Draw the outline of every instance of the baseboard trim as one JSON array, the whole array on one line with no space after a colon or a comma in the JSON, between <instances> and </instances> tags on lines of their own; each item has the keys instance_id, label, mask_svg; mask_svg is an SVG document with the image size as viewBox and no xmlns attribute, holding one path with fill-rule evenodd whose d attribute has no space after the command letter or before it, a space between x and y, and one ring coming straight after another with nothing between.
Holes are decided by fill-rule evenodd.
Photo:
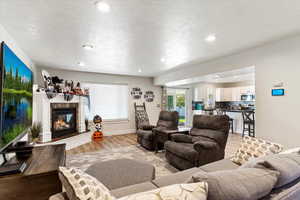
<instances>
[{"instance_id":1,"label":"baseboard trim","mask_svg":"<svg viewBox=\"0 0 300 200\"><path fill-rule=\"evenodd\" d=\"M104 130L103 132L104 136L108 136L123 135L132 133L136 133L136 129L127 129L125 130L110 130L106 131Z\"/></svg>"}]
</instances>

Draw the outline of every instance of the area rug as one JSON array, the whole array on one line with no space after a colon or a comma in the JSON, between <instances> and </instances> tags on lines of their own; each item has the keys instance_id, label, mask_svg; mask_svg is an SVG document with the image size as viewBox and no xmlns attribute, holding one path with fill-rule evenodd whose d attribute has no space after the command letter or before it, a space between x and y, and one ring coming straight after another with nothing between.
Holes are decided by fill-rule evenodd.
<instances>
[{"instance_id":1,"label":"area rug","mask_svg":"<svg viewBox=\"0 0 300 200\"><path fill-rule=\"evenodd\" d=\"M97 162L112 160L123 158L134 159L138 160L145 161L152 164L156 169L156 178L172 174L178 172L178 170L169 164L166 160L164 152L160 152L156 153L149 151L137 145L132 145L128 146L119 148L115 148L111 150L104 150L93 152L77 154L71 155L67 154L67 166L75 167L81 169L85 171L88 167ZM228 140L225 152L225 158L230 158L237 150L242 139L241 135L235 134L229 134Z\"/></svg>"},{"instance_id":2,"label":"area rug","mask_svg":"<svg viewBox=\"0 0 300 200\"><path fill-rule=\"evenodd\" d=\"M129 146L120 148L116 148L110 151L106 150L99 151L95 152L86 153L71 155L67 155L67 166L75 167L85 171L86 169L94 163L103 161L112 160L123 158L134 159L144 161L150 163L155 167L156 171L156 178L164 176L169 175L178 171L178 170L170 165L165 159L164 152L160 152L156 153L148 151L141 147L136 145Z\"/></svg>"}]
</instances>

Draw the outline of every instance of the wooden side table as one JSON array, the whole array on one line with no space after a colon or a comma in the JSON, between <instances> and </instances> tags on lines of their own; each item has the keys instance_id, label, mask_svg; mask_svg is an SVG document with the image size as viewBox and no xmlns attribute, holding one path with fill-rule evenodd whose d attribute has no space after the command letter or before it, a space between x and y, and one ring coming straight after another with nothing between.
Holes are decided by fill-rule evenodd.
<instances>
[{"instance_id":1,"label":"wooden side table","mask_svg":"<svg viewBox=\"0 0 300 200\"><path fill-rule=\"evenodd\" d=\"M154 141L155 153L157 153L159 148L158 149L159 144L163 144L167 141L171 139L171 135L176 134L189 134L190 130L190 128L185 127L181 127L175 130L166 130L154 129Z\"/></svg>"},{"instance_id":2,"label":"wooden side table","mask_svg":"<svg viewBox=\"0 0 300 200\"><path fill-rule=\"evenodd\" d=\"M59 166L65 166L66 155L65 150L65 144L60 144L58 145L51 145L35 147L33 150L32 156L27 160L27 167L23 173L14 175L0 176L0 196L7 200L47 200L51 195L62 192L62 186L58 176L58 172ZM17 160L11 160L12 163Z\"/></svg>"}]
</instances>

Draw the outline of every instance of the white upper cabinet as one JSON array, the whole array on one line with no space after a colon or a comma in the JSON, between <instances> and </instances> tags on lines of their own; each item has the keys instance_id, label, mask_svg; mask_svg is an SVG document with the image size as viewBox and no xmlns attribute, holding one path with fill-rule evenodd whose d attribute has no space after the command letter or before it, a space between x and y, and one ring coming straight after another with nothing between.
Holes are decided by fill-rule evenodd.
<instances>
[{"instance_id":1,"label":"white upper cabinet","mask_svg":"<svg viewBox=\"0 0 300 200\"><path fill-rule=\"evenodd\" d=\"M232 95L233 93L232 88L217 88L216 91L216 101L232 101Z\"/></svg>"},{"instance_id":2,"label":"white upper cabinet","mask_svg":"<svg viewBox=\"0 0 300 200\"><path fill-rule=\"evenodd\" d=\"M240 92L241 96L243 94L255 94L255 86L248 86L246 87L240 87Z\"/></svg>"},{"instance_id":3,"label":"white upper cabinet","mask_svg":"<svg viewBox=\"0 0 300 200\"><path fill-rule=\"evenodd\" d=\"M243 87L225 88L217 88L216 91L216 101L240 101L241 99L241 95L246 94L255 94L255 86L246 86L248 87Z\"/></svg>"},{"instance_id":4,"label":"white upper cabinet","mask_svg":"<svg viewBox=\"0 0 300 200\"><path fill-rule=\"evenodd\" d=\"M232 88L232 101L240 101L241 99L241 95L240 88L238 87L234 87L236 88Z\"/></svg>"}]
</instances>

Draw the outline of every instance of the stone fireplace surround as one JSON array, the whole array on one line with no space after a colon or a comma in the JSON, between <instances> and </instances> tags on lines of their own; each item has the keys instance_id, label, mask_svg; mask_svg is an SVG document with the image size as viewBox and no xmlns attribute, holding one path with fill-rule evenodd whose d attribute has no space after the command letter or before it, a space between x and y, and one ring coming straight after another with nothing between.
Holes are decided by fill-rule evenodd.
<instances>
[{"instance_id":1,"label":"stone fireplace surround","mask_svg":"<svg viewBox=\"0 0 300 200\"><path fill-rule=\"evenodd\" d=\"M76 115L77 123L77 133L81 133L85 132L85 115L87 111L88 110L84 110L87 108L88 98L86 97L78 96L74 96L72 100L70 101L65 101L64 98L63 94L59 94L55 97L51 99L48 99L45 93L46 92L35 92L33 98L33 122L40 122L42 126L41 140L43 143L52 141L52 137L51 126L52 128L51 119L52 109L55 108L65 108L76 107L77 109L77 117Z\"/></svg>"}]
</instances>

